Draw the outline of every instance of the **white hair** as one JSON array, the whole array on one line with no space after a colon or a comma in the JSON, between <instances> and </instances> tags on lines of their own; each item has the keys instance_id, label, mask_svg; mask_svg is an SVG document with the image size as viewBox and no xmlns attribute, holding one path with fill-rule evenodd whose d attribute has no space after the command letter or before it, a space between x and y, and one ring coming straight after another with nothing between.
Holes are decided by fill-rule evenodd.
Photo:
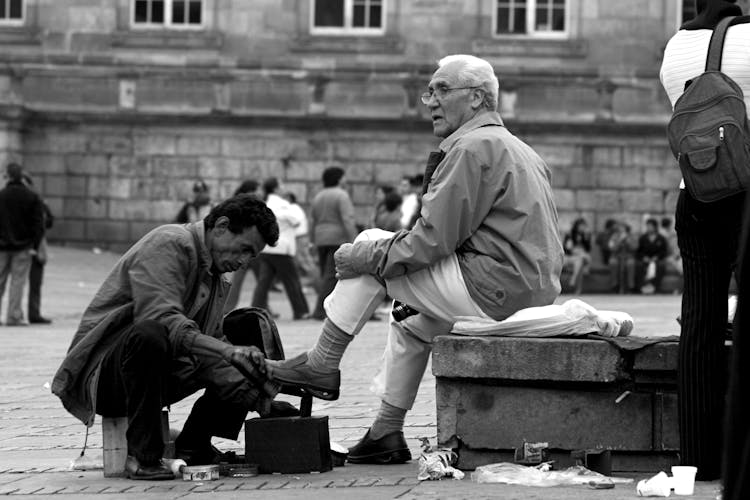
<instances>
[{"instance_id":1,"label":"white hair","mask_svg":"<svg viewBox=\"0 0 750 500\"><path fill-rule=\"evenodd\" d=\"M470 55L458 54L444 57L438 61L438 68L451 63L458 62L457 84L461 86L481 88L485 94L483 105L493 111L497 109L499 89L499 81L491 65L486 60Z\"/></svg>"}]
</instances>

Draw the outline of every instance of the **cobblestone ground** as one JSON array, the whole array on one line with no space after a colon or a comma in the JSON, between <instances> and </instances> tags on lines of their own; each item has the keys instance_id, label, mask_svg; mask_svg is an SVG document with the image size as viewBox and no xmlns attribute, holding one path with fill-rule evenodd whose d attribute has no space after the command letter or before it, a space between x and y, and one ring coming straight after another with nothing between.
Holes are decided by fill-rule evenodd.
<instances>
[{"instance_id":1,"label":"cobblestone ground","mask_svg":"<svg viewBox=\"0 0 750 500\"><path fill-rule=\"evenodd\" d=\"M634 485L619 486L614 490L596 491L579 488L530 488L499 485L479 485L469 480L419 483L416 478L420 436L436 440L434 379L428 368L414 408L407 416L405 434L416 460L409 464L381 467L348 465L323 474L289 475L264 475L249 479L226 479L204 483L176 481L160 482L139 482L122 479L104 479L100 471L69 471L69 465L80 453L84 440L84 426L65 412L57 398L49 392L49 383L67 348L81 313L118 256L106 252L54 247L45 274L43 312L55 321L49 326L0 327L0 491L0 495L27 496L63 495L71 499L100 493L110 498L169 498L198 497L210 492L212 498L424 498L511 498L538 499L635 498ZM335 402L314 401L313 415L329 415L331 439L347 447L353 445L364 433L376 414L379 402L369 391L370 380L378 367L385 340L385 319L369 322L362 333L351 345L343 361L341 399ZM674 317L679 313L679 296L638 297L591 296L583 298L597 308L626 310L636 318L637 332L644 335L671 335L679 333ZM277 324L288 356L311 347L318 335L320 323L313 321L291 321L291 312L283 293L272 293L271 307L282 315ZM102 441L99 423L89 430L87 457L100 461ZM170 408L170 426L181 428L195 396ZM714 499L718 488L716 483L698 484L695 498ZM244 437L242 433L237 441L219 440L215 443L222 449L244 452ZM253 283L249 278L240 303L249 304ZM5 304L3 300L0 319L4 319ZM282 396L294 404L299 401Z\"/></svg>"}]
</instances>

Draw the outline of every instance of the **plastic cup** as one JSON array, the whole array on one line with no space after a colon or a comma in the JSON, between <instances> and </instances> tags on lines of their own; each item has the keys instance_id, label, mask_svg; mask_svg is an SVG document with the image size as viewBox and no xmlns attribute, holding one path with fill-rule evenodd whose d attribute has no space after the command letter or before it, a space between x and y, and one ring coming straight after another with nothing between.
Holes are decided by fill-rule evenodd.
<instances>
[{"instance_id":1,"label":"plastic cup","mask_svg":"<svg viewBox=\"0 0 750 500\"><path fill-rule=\"evenodd\" d=\"M675 495L693 495L694 491L695 476L697 472L697 467L691 466L672 466L671 470L673 478L673 486Z\"/></svg>"}]
</instances>

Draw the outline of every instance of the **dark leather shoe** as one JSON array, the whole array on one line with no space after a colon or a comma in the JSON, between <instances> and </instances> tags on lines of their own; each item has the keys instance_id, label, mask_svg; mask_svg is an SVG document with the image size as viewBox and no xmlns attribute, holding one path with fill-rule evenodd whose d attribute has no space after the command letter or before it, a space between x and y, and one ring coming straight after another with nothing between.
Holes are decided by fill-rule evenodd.
<instances>
[{"instance_id":1,"label":"dark leather shoe","mask_svg":"<svg viewBox=\"0 0 750 500\"><path fill-rule=\"evenodd\" d=\"M134 456L128 455L125 465L125 468L128 478L138 480L163 480L174 479L174 475L168 466L162 463L161 460L153 464L144 465L136 458Z\"/></svg>"},{"instance_id":2,"label":"dark leather shoe","mask_svg":"<svg viewBox=\"0 0 750 500\"><path fill-rule=\"evenodd\" d=\"M339 398L340 376L340 371L324 372L315 370L307 364L308 356L305 352L293 358L281 361L267 361L273 367L272 378L277 382L298 388L318 398L325 400L335 400ZM280 392L286 392L283 387Z\"/></svg>"},{"instance_id":3,"label":"dark leather shoe","mask_svg":"<svg viewBox=\"0 0 750 500\"><path fill-rule=\"evenodd\" d=\"M212 445L208 447L200 449L177 448L175 451L175 458L184 460L188 466L195 465L213 465L223 463L235 464L244 463L244 455L239 455L233 451L223 452Z\"/></svg>"},{"instance_id":4,"label":"dark leather shoe","mask_svg":"<svg viewBox=\"0 0 750 500\"><path fill-rule=\"evenodd\" d=\"M368 430L364 437L353 447L349 449L348 462L358 464L401 464L410 461L412 457L402 431L396 431L386 435L376 440L370 439L370 431Z\"/></svg>"},{"instance_id":5,"label":"dark leather shoe","mask_svg":"<svg viewBox=\"0 0 750 500\"><path fill-rule=\"evenodd\" d=\"M52 322L53 321L49 319L41 316L36 318L31 318L29 319L29 323L34 324L51 324Z\"/></svg>"}]
</instances>

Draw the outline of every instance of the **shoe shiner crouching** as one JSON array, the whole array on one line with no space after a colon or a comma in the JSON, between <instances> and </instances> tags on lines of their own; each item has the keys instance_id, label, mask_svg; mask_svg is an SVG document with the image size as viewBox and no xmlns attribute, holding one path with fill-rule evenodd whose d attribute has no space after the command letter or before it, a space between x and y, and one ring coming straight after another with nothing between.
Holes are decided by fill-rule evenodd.
<instances>
[{"instance_id":1,"label":"shoe shiner crouching","mask_svg":"<svg viewBox=\"0 0 750 500\"><path fill-rule=\"evenodd\" d=\"M442 58L421 100L429 107L435 136L443 138L439 151L429 155L420 217L412 229L393 233L370 229L360 234L353 244L343 244L335 254L338 283L324 303L327 316L316 346L310 351L280 363L273 362L275 381L305 385L308 391L323 399L337 399L339 392L339 365L343 352L387 294L409 308L398 308L403 321L391 320L383 366L375 380L382 403L375 421L361 441L348 452L350 463L399 463L412 458L402 432L406 411L413 405L431 350L434 336L450 333L455 316L476 316L501 320L526 307L550 305L559 294L563 252L550 182L550 171L538 154L508 131L496 110L499 84L491 64L472 56L459 55ZM408 309L419 312L409 317Z\"/></svg>"},{"instance_id":2,"label":"shoe shiner crouching","mask_svg":"<svg viewBox=\"0 0 750 500\"><path fill-rule=\"evenodd\" d=\"M203 221L181 225L173 224L158 227L143 237L121 257L100 288L84 313L68 352L53 381L52 389L68 411L89 426L93 424L95 413L107 417L128 417L126 472L131 479L165 479L174 477L162 460L164 448L161 423L161 409L205 388L205 393L195 403L175 444L177 457L191 464L209 464L217 462L216 449L211 446L212 435L235 440L249 410L265 415L271 413L271 401L280 387L269 380L265 357L258 348L248 345L241 328L231 332L223 332L223 309L229 286L224 274L244 266L267 245L275 245L279 234L275 217L262 201L250 195L238 195L214 207Z\"/></svg>"}]
</instances>

